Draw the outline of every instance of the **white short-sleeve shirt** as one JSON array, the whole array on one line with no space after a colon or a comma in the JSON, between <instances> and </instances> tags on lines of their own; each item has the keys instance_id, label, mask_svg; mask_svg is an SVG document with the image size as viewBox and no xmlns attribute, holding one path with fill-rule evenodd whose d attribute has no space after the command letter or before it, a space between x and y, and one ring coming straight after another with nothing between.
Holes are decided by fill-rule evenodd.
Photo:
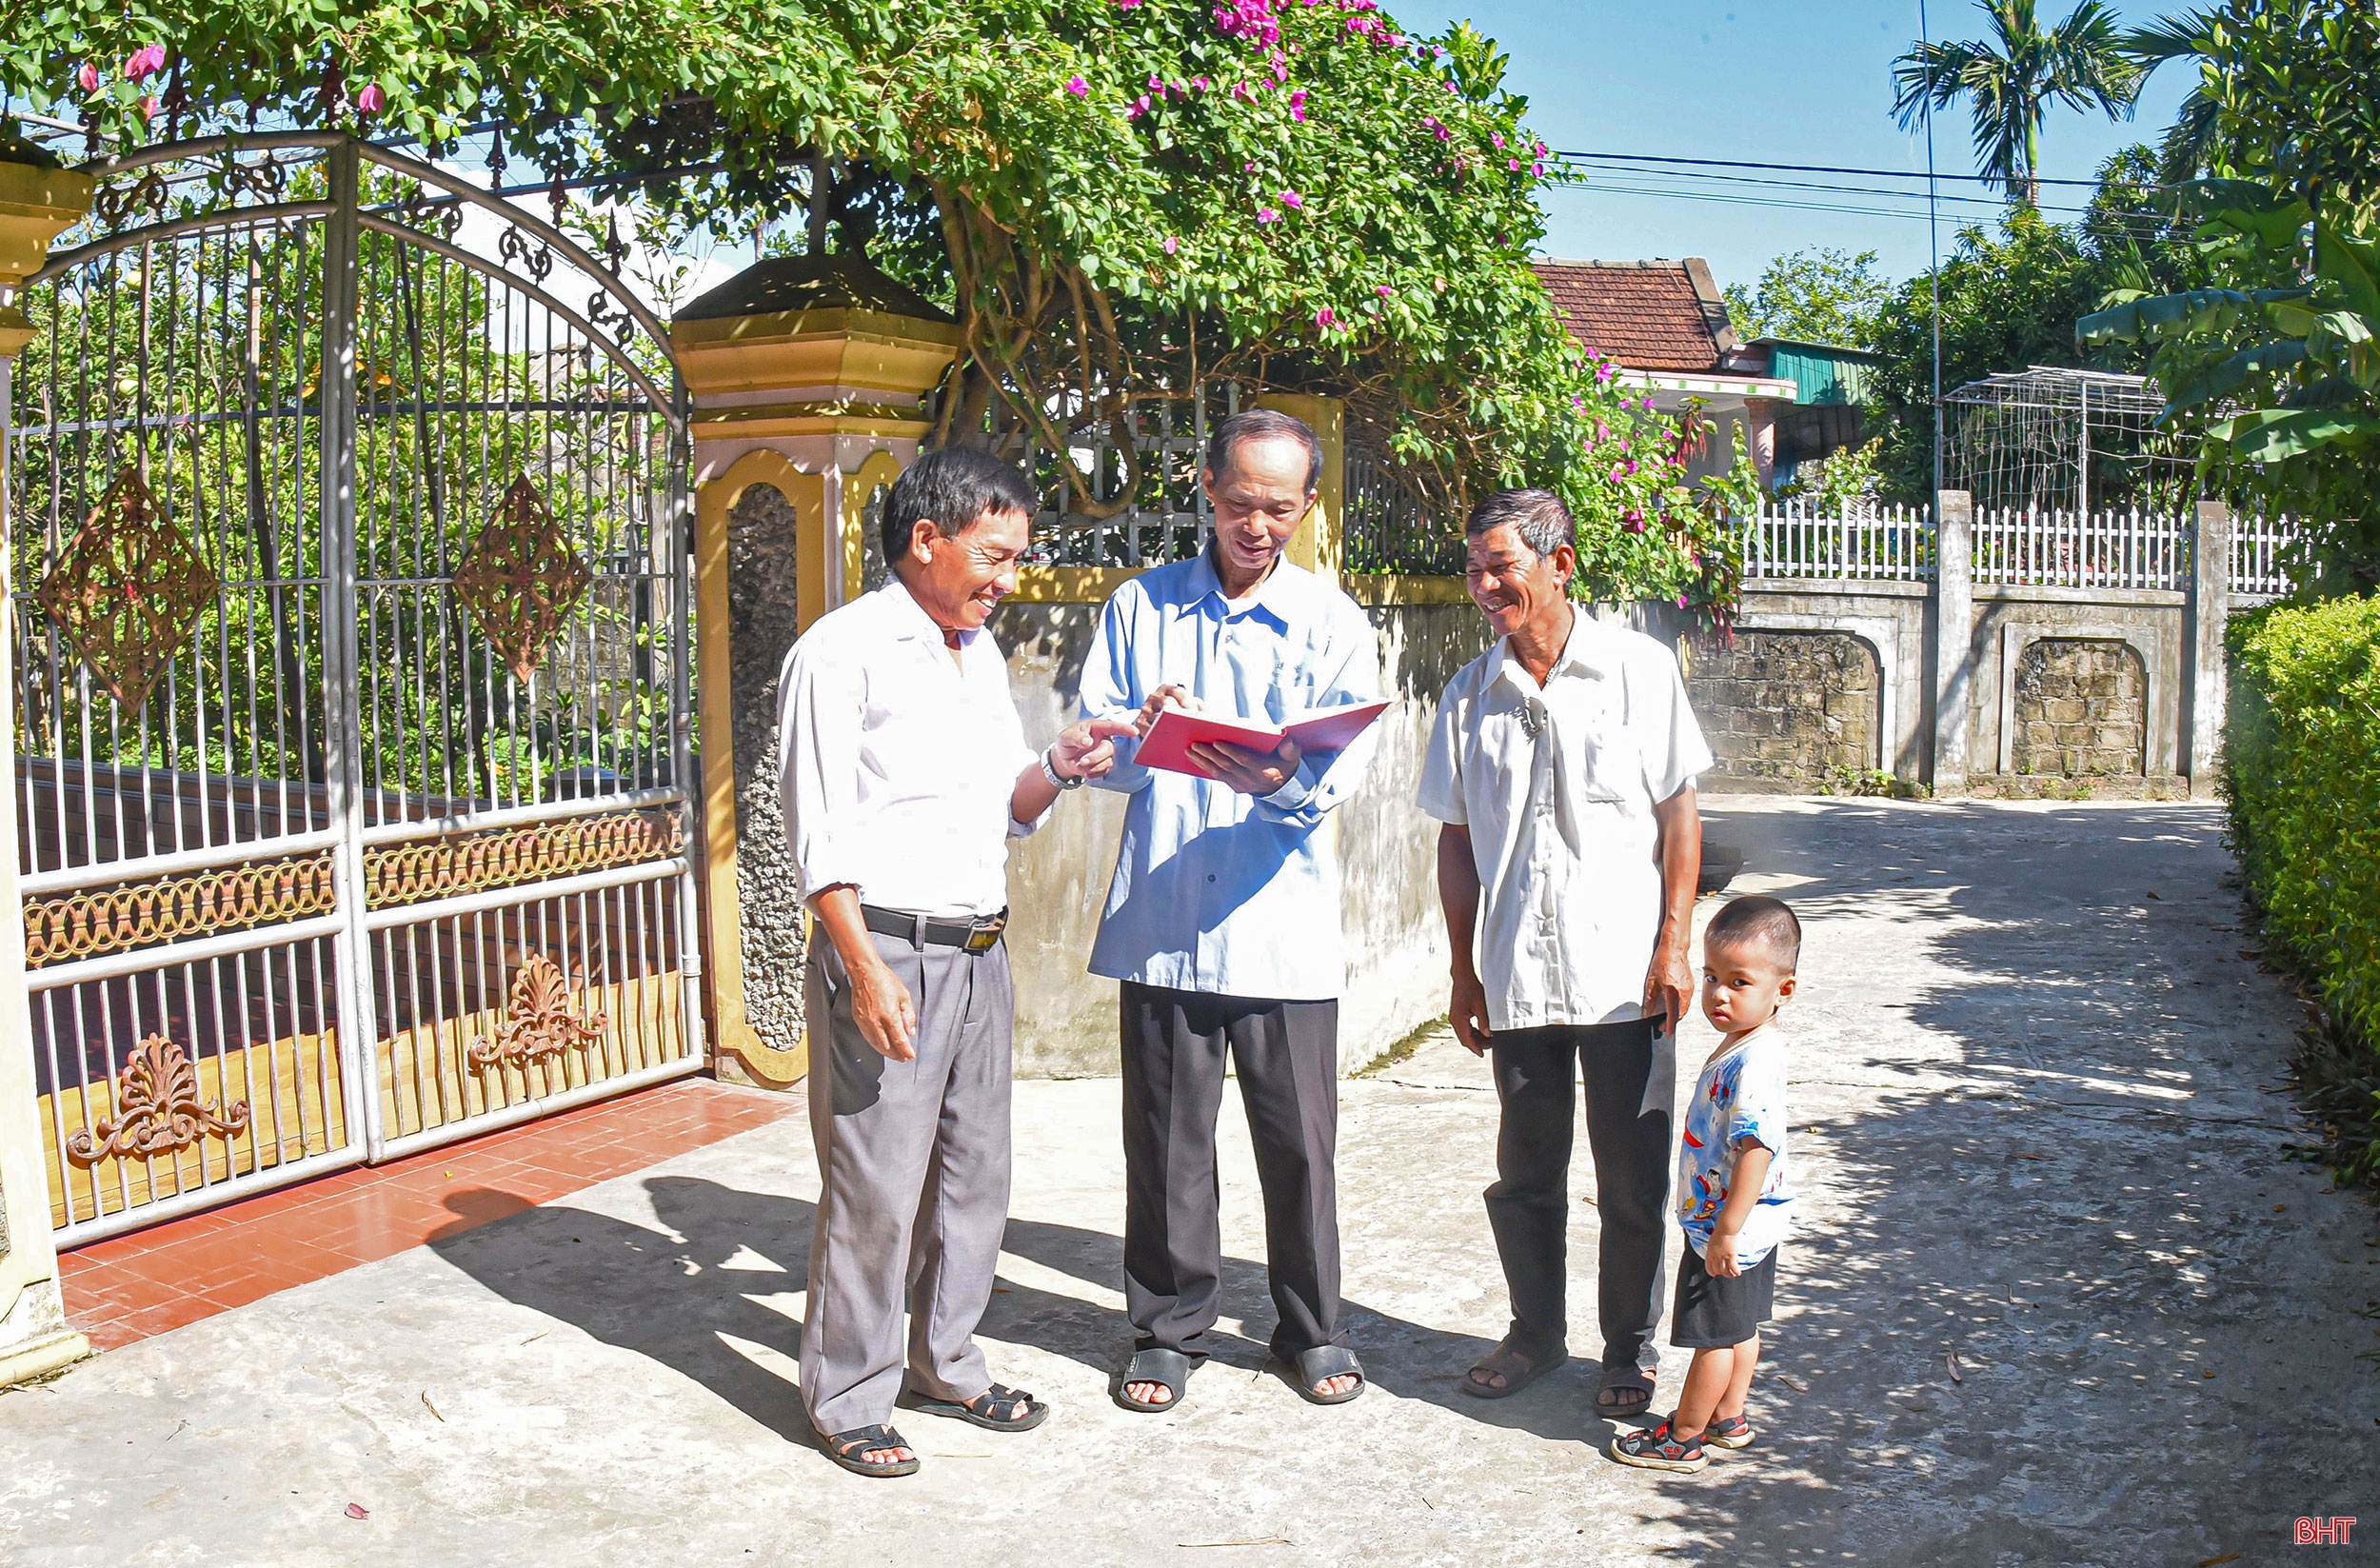
<instances>
[{"instance_id":1,"label":"white short-sleeve shirt","mask_svg":"<svg viewBox=\"0 0 2380 1568\"><path fill-rule=\"evenodd\" d=\"M1572 633L1541 689L1500 641L1456 675L1443 694L1416 801L1420 809L1444 823L1467 826L1482 893L1478 963L1493 1030L1625 1021L1640 1017L1644 984L1659 927L1663 894L1654 806L1690 786L1714 759L1690 710L1676 656L1657 641L1575 611Z\"/></svg>"}]
</instances>

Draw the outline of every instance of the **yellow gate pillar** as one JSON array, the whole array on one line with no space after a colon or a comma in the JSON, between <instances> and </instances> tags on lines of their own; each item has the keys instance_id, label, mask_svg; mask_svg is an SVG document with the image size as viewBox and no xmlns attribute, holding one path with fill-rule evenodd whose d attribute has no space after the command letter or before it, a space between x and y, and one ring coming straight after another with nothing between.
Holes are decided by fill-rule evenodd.
<instances>
[{"instance_id":1,"label":"yellow gate pillar","mask_svg":"<svg viewBox=\"0 0 2380 1568\"><path fill-rule=\"evenodd\" d=\"M0 681L0 1387L39 1377L89 1354L89 1341L67 1324L61 1297L39 1116L25 968L25 939L18 887L14 670ZM22 279L42 267L51 238L89 212L93 182L79 173L0 161L0 508L13 496L8 470L13 361L36 333L14 298ZM12 600L16 576L0 531L0 599Z\"/></svg>"},{"instance_id":2,"label":"yellow gate pillar","mask_svg":"<svg viewBox=\"0 0 2380 1568\"><path fill-rule=\"evenodd\" d=\"M773 721L777 670L794 633L862 592L871 568L863 525L871 496L913 459L929 427L922 404L958 356L962 333L948 315L854 257L783 257L761 262L691 304L673 320L671 337L682 378L692 396L706 917L711 1037L722 1075L787 1087L806 1071L805 1042L792 1034L783 1002L801 984L792 968L801 923L778 809ZM736 535L729 523L747 489L772 486L791 511L790 539ZM766 566L791 554L791 581ZM747 1005L764 987L771 1005Z\"/></svg>"}]
</instances>

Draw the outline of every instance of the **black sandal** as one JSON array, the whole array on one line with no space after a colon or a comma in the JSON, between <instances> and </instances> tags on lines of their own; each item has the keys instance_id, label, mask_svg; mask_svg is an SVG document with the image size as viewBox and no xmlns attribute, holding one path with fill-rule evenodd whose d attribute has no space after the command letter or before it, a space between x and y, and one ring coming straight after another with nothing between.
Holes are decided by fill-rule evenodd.
<instances>
[{"instance_id":1,"label":"black sandal","mask_svg":"<svg viewBox=\"0 0 2380 1568\"><path fill-rule=\"evenodd\" d=\"M902 1402L907 1407L924 1413L961 1419L986 1430L1008 1432L1026 1432L1042 1423L1049 1412L1048 1406L1025 1392L993 1382L985 1392L965 1402L942 1400L912 1391L904 1395ZM1021 1406L1027 1413L1021 1418L1014 1414Z\"/></svg>"},{"instance_id":2,"label":"black sandal","mask_svg":"<svg viewBox=\"0 0 2380 1568\"><path fill-rule=\"evenodd\" d=\"M921 1467L915 1452L890 1424L878 1424L821 1437L827 1457L841 1467L856 1475L872 1478L888 1478L911 1475ZM870 1461L859 1457L872 1450L910 1449L912 1457L904 1460Z\"/></svg>"},{"instance_id":3,"label":"black sandal","mask_svg":"<svg viewBox=\"0 0 2380 1568\"><path fill-rule=\"evenodd\" d=\"M1460 1391L1467 1396L1486 1399L1497 1399L1517 1395L1540 1378L1567 1363L1567 1349L1558 1349L1540 1356L1532 1356L1510 1335L1493 1350L1471 1367L1460 1380ZM1501 1387L1482 1380L1477 1374L1501 1375L1506 1379Z\"/></svg>"},{"instance_id":4,"label":"black sandal","mask_svg":"<svg viewBox=\"0 0 2380 1568\"><path fill-rule=\"evenodd\" d=\"M1646 1411L1653 1400L1656 1384L1654 1376L1637 1367L1606 1368L1595 1401L1596 1413L1600 1418L1615 1420L1626 1419Z\"/></svg>"},{"instance_id":5,"label":"black sandal","mask_svg":"<svg viewBox=\"0 0 2380 1568\"><path fill-rule=\"evenodd\" d=\"M1340 1405L1360 1397L1369 1385L1356 1354L1343 1345L1326 1344L1308 1349L1296 1357L1294 1366L1275 1355L1271 1363L1307 1402L1319 1405ZM1359 1379L1355 1387L1339 1394L1317 1394L1316 1386L1328 1379L1352 1374Z\"/></svg>"},{"instance_id":6,"label":"black sandal","mask_svg":"<svg viewBox=\"0 0 2380 1568\"><path fill-rule=\"evenodd\" d=\"M1177 1351L1157 1348L1136 1351L1119 1372L1112 1392L1115 1401L1123 1409L1140 1413L1160 1413L1179 1407L1194 1365L1189 1358ZM1157 1383L1168 1389L1169 1399L1161 1403L1136 1399L1128 1391L1128 1385L1137 1382Z\"/></svg>"}]
</instances>

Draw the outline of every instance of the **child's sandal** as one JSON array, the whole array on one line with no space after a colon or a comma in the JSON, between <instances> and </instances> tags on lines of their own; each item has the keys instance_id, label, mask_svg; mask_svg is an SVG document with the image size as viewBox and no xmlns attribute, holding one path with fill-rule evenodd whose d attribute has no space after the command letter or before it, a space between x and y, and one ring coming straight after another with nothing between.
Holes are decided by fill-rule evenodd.
<instances>
[{"instance_id":1,"label":"child's sandal","mask_svg":"<svg viewBox=\"0 0 2380 1568\"><path fill-rule=\"evenodd\" d=\"M1614 1439L1607 1450L1617 1462L1636 1467L1684 1473L1700 1472L1710 1463L1699 1436L1680 1437L1675 1432L1673 1419L1664 1419L1653 1428L1631 1432Z\"/></svg>"},{"instance_id":2,"label":"child's sandal","mask_svg":"<svg viewBox=\"0 0 2380 1568\"><path fill-rule=\"evenodd\" d=\"M1702 1442L1731 1451L1737 1451L1749 1446L1755 1436L1754 1430L1746 1418L1739 1413L1736 1417L1712 1421L1701 1434Z\"/></svg>"}]
</instances>

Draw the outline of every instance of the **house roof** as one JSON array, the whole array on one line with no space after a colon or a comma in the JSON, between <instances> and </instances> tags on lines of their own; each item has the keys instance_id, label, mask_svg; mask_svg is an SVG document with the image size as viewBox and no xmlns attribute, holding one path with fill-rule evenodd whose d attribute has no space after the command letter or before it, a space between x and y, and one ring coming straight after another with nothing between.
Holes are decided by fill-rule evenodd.
<instances>
[{"instance_id":1,"label":"house roof","mask_svg":"<svg viewBox=\"0 0 2380 1568\"><path fill-rule=\"evenodd\" d=\"M1567 327L1582 346L1633 369L1652 371L1714 371L1737 341L1719 292L1702 258L1626 262L1548 260L1532 264Z\"/></svg>"}]
</instances>

